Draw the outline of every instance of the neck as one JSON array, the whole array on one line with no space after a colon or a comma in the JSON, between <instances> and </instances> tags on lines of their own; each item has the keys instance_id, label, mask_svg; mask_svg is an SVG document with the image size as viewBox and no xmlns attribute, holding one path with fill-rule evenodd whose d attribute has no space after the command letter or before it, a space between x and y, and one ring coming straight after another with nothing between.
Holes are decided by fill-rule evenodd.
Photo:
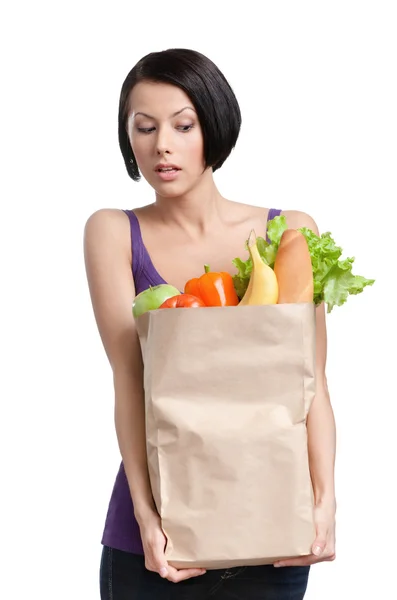
<instances>
[{"instance_id":1,"label":"neck","mask_svg":"<svg viewBox=\"0 0 397 600\"><path fill-rule=\"evenodd\" d=\"M159 218L165 223L173 223L190 232L192 236L202 234L210 228L215 223L221 219L222 208L226 205L227 200L223 198L217 188L213 179L212 171L208 170L201 179L198 185L182 196L168 197L163 197L156 193L155 207Z\"/></svg>"}]
</instances>

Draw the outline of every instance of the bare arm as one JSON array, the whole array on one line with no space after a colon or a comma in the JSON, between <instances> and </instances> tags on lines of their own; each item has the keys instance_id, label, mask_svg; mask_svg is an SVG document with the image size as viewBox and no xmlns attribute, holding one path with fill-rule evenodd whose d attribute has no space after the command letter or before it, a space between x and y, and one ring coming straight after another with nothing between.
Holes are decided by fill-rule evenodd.
<instances>
[{"instance_id":1,"label":"bare arm","mask_svg":"<svg viewBox=\"0 0 397 600\"><path fill-rule=\"evenodd\" d=\"M113 372L115 396L115 424L118 442L134 507L135 515L139 525L145 557L145 565L148 570L157 572L163 577L175 582L203 574L203 569L186 569L178 570L167 564L164 553L166 541L152 496L147 464L144 410L143 375L143 368L139 341L132 312L132 306L135 295L135 289L131 269L130 227L126 215L118 210L105 209L95 212L87 221L84 233L84 253L87 277L94 313L100 335Z\"/></svg>"},{"instance_id":2,"label":"bare arm","mask_svg":"<svg viewBox=\"0 0 397 600\"><path fill-rule=\"evenodd\" d=\"M334 415L329 394L326 375L327 343L325 308L323 304L316 308L316 384L315 397L309 411L307 422L309 462L314 494L317 531L317 536L313 544L313 551L321 558L317 560L333 560L335 556L335 514L336 508L334 475L336 446L336 431ZM285 215L287 220L288 227L295 228L307 227L319 234L317 225L309 215L296 211L287 211ZM283 566L305 564L309 564L317 561L314 556L307 559L296 559L289 561L283 561ZM316 550L317 545L320 549Z\"/></svg>"},{"instance_id":3,"label":"bare arm","mask_svg":"<svg viewBox=\"0 0 397 600\"><path fill-rule=\"evenodd\" d=\"M325 306L322 304L316 308L316 387L315 396L309 412L307 423L310 466L316 504L325 503L334 509L335 499L334 473L336 446L336 432L334 416L327 384L326 370L327 352L327 340ZM307 227L319 235L318 227L313 219L305 213L292 211L287 219L288 225L295 228Z\"/></svg>"},{"instance_id":4,"label":"bare arm","mask_svg":"<svg viewBox=\"0 0 397 600\"><path fill-rule=\"evenodd\" d=\"M98 328L113 374L115 397L115 425L119 447L122 458L137 519L142 519L147 512L154 509L147 468L144 428L144 409L141 354L132 312L132 305L135 294L134 282L131 271L131 255L128 217L120 211L110 209L97 211L87 221L84 233L84 255L87 278L94 313Z\"/></svg>"},{"instance_id":5,"label":"bare arm","mask_svg":"<svg viewBox=\"0 0 397 600\"><path fill-rule=\"evenodd\" d=\"M322 305L316 308L316 323L317 327L316 338L316 393L308 415L307 425L310 466L316 505L323 504L329 505L331 510L336 510L335 499L334 473L336 446L336 430L333 410L331 404L325 371L327 350L325 314L325 309Z\"/></svg>"}]
</instances>

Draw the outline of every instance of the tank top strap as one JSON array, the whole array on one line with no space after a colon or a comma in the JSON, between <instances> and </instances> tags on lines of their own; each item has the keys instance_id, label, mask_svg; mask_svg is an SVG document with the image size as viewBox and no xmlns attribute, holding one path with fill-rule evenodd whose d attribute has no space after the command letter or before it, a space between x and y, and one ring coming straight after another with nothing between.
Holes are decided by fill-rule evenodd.
<instances>
[{"instance_id":1,"label":"tank top strap","mask_svg":"<svg viewBox=\"0 0 397 600\"><path fill-rule=\"evenodd\" d=\"M132 253L132 269L134 280L139 281L144 265L144 248L142 236L139 222L133 210L123 209L129 218L130 224L131 247Z\"/></svg>"},{"instance_id":2,"label":"tank top strap","mask_svg":"<svg viewBox=\"0 0 397 600\"><path fill-rule=\"evenodd\" d=\"M268 214L267 219L267 223L275 217L280 215L282 211L282 209L270 208ZM269 244L270 242L267 233L266 234L266 240ZM266 229L267 231L267 226Z\"/></svg>"}]
</instances>

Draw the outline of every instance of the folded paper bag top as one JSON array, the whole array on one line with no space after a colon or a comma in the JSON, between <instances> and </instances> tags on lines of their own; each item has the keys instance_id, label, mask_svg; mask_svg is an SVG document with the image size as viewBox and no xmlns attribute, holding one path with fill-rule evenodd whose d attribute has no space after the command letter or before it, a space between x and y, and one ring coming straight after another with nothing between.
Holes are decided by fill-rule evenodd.
<instances>
[{"instance_id":1,"label":"folded paper bag top","mask_svg":"<svg viewBox=\"0 0 397 600\"><path fill-rule=\"evenodd\" d=\"M315 306L311 303L256 306L159 309L145 313L136 320L143 358L148 465L153 495L167 540L166 559L176 568L199 567L210 569L271 563L280 558L309 554L315 535L313 515L313 494L308 461L306 418L315 393Z\"/></svg>"}]
</instances>

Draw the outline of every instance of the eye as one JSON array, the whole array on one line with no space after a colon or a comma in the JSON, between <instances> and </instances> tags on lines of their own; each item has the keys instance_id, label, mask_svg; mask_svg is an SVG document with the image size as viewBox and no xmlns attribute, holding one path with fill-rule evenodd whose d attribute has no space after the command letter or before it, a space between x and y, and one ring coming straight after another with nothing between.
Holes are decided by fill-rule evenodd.
<instances>
[{"instance_id":1,"label":"eye","mask_svg":"<svg viewBox=\"0 0 397 600\"><path fill-rule=\"evenodd\" d=\"M188 124L190 125L184 125L177 127L178 130L182 132L187 132L191 130L194 126L193 124Z\"/></svg>"},{"instance_id":2,"label":"eye","mask_svg":"<svg viewBox=\"0 0 397 600\"><path fill-rule=\"evenodd\" d=\"M137 128L138 132L147 134L150 133L156 129L154 127L146 128L141 128L139 127Z\"/></svg>"}]
</instances>

